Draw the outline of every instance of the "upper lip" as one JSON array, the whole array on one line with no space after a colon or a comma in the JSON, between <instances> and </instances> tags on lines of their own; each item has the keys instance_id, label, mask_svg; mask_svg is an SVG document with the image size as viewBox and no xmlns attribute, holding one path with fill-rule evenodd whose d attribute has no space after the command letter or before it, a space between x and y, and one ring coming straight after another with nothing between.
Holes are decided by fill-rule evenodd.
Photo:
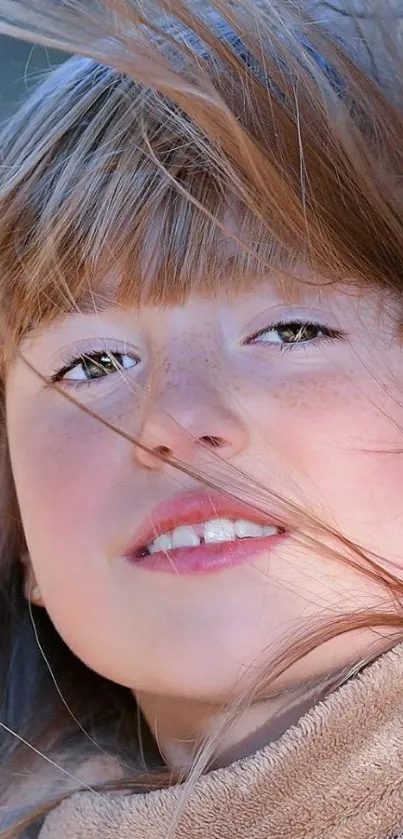
<instances>
[{"instance_id":1,"label":"upper lip","mask_svg":"<svg viewBox=\"0 0 403 839\"><path fill-rule=\"evenodd\" d=\"M161 534L172 531L178 526L195 524L215 518L224 518L235 519L244 518L259 524L275 526L283 529L281 523L269 514L255 509L246 504L216 492L211 491L207 492L189 492L175 496L157 505L146 520L140 526L125 552L127 556L134 555L151 543Z\"/></svg>"}]
</instances>

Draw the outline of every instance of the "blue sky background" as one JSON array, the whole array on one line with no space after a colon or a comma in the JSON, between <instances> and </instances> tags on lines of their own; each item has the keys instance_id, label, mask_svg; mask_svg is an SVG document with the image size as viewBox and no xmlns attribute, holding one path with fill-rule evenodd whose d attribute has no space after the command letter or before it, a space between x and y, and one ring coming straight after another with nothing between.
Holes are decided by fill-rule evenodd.
<instances>
[{"instance_id":1,"label":"blue sky background","mask_svg":"<svg viewBox=\"0 0 403 839\"><path fill-rule=\"evenodd\" d=\"M28 95L30 90L38 84L44 71L68 57L67 55L54 50L47 49L0 35L0 121L14 111L21 100Z\"/></svg>"}]
</instances>

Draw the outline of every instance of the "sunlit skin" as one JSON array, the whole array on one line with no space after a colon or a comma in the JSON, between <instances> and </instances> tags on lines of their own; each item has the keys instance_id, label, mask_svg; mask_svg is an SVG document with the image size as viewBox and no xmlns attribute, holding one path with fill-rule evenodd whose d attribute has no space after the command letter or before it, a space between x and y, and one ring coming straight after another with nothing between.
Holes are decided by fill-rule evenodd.
<instances>
[{"instance_id":1,"label":"sunlit skin","mask_svg":"<svg viewBox=\"0 0 403 839\"><path fill-rule=\"evenodd\" d=\"M403 368L396 307L387 307L381 293L347 294L345 289L311 290L297 303L285 299L270 281L230 301L190 298L182 308L114 308L60 319L26 339L20 349L48 381L74 357L108 349L124 360L122 375L110 366L103 377L87 381L79 364L59 382L65 391L154 450L163 447L194 468L217 469L200 439L215 436L221 443L213 452L221 458L220 474L231 488L231 467L241 470L268 489L296 502L356 542L399 566L403 541L403 459L395 452L402 446L403 407L401 403ZM235 696L239 677L258 672L293 632L301 632L309 619L381 604L385 592L341 563L329 560L323 552L301 547L292 533L271 552L265 550L251 561L215 574L184 575L156 573L130 563L123 552L153 508L163 500L204 486L124 439L78 409L28 369L20 359L8 371L6 390L7 422L11 460L28 550L26 597L33 582L39 584L43 604L66 644L94 671L132 689L157 736L161 750L171 764L183 764L195 739L210 730L228 700ZM278 689L312 679L359 656L370 640L368 632L335 639L296 665L275 685ZM263 702L246 712L231 736L232 755L256 745L248 733L268 722L277 705ZM276 323L318 323L339 337L317 332L285 351Z\"/></svg>"}]
</instances>

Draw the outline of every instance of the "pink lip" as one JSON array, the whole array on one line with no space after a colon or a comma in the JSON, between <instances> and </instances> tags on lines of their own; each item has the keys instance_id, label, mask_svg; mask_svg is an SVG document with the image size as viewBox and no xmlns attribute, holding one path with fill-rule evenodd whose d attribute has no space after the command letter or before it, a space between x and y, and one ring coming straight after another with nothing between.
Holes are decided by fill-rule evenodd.
<instances>
[{"instance_id":1,"label":"pink lip","mask_svg":"<svg viewBox=\"0 0 403 839\"><path fill-rule=\"evenodd\" d=\"M189 574L212 573L244 563L249 562L257 555L271 550L288 535L284 530L277 535L261 538L247 538L231 542L211 543L194 547L178 548L168 552L163 551L144 556L139 555L142 549L159 535L181 525L192 525L213 518L246 518L257 523L282 528L282 524L268 515L252 509L247 505L214 492L204 493L189 492L168 500L157 506L151 515L137 533L135 539L124 553L127 559L138 568L176 574Z\"/></svg>"}]
</instances>

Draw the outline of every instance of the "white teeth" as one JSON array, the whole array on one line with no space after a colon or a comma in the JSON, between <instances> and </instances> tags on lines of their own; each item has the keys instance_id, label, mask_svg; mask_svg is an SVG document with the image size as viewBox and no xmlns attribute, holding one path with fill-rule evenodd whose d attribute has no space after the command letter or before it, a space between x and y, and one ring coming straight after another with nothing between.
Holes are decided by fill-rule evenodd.
<instances>
[{"instance_id":1,"label":"white teeth","mask_svg":"<svg viewBox=\"0 0 403 839\"><path fill-rule=\"evenodd\" d=\"M216 519L206 522L204 525L204 539L206 543L211 543L231 541L235 538L235 523L228 519Z\"/></svg>"},{"instance_id":2,"label":"white teeth","mask_svg":"<svg viewBox=\"0 0 403 839\"><path fill-rule=\"evenodd\" d=\"M176 528L172 533L172 548L184 547L191 546L196 546L200 544L200 538L192 527L188 526L181 526Z\"/></svg>"},{"instance_id":3,"label":"white teeth","mask_svg":"<svg viewBox=\"0 0 403 839\"><path fill-rule=\"evenodd\" d=\"M279 529L275 527L271 526L265 526L261 529L263 529L263 536L267 536L265 537L277 535L279 533Z\"/></svg>"},{"instance_id":4,"label":"white teeth","mask_svg":"<svg viewBox=\"0 0 403 839\"><path fill-rule=\"evenodd\" d=\"M235 535L240 538L245 537L258 537L263 535L264 529L263 527L253 522L246 520L240 519L235 522Z\"/></svg>"},{"instance_id":5,"label":"white teeth","mask_svg":"<svg viewBox=\"0 0 403 839\"><path fill-rule=\"evenodd\" d=\"M239 538L255 538L273 536L279 533L279 529L273 526L263 526L245 519L238 519L234 521L222 518L218 518L193 526L179 526L169 533L164 533L148 545L148 551L152 554L160 551L164 552L178 548L199 546L202 542L209 543L229 542Z\"/></svg>"},{"instance_id":6,"label":"white teeth","mask_svg":"<svg viewBox=\"0 0 403 839\"><path fill-rule=\"evenodd\" d=\"M151 554L155 553L159 551L165 552L172 549L172 539L170 534L164 533L153 541L148 547Z\"/></svg>"}]
</instances>

